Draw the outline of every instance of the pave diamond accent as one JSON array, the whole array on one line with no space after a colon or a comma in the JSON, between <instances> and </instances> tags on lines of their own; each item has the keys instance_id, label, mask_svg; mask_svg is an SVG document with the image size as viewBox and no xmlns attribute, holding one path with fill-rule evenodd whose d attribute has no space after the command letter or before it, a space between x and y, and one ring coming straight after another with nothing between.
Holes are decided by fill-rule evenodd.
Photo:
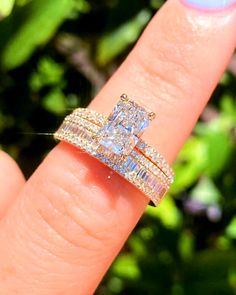
<instances>
[{"instance_id":1,"label":"pave diamond accent","mask_svg":"<svg viewBox=\"0 0 236 295\"><path fill-rule=\"evenodd\" d=\"M134 102L129 100L128 101L124 101L121 99L114 108L112 112L108 118L108 122L104 125L98 133L99 143L113 153L121 156L125 156L129 155L134 148L138 142L140 137L144 131L149 125L150 121L149 116L147 111Z\"/></svg>"}]
</instances>

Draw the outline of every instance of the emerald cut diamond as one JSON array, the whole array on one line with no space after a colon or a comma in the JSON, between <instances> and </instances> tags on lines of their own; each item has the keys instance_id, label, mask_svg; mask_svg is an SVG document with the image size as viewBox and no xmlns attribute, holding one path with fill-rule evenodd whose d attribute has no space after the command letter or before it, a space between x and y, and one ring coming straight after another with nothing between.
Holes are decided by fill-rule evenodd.
<instances>
[{"instance_id":1,"label":"emerald cut diamond","mask_svg":"<svg viewBox=\"0 0 236 295\"><path fill-rule=\"evenodd\" d=\"M121 99L114 108L112 112L108 118L108 122L98 131L99 144L103 146L104 148L117 155L122 155L127 156L134 148L138 142L140 137L143 133L145 129L149 126L150 122L149 114L144 108L140 106L136 103L130 100L125 100Z\"/></svg>"}]
</instances>

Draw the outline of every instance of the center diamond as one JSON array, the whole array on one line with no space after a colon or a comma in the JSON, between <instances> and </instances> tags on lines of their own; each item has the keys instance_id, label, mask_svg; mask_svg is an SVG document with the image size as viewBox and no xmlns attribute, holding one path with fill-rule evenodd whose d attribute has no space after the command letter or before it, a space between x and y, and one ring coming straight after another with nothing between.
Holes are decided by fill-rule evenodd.
<instances>
[{"instance_id":1,"label":"center diamond","mask_svg":"<svg viewBox=\"0 0 236 295\"><path fill-rule=\"evenodd\" d=\"M134 102L130 100L125 100L125 101L121 99L114 108L108 119L108 123L102 127L98 133L99 140L99 144L106 148L108 150L117 155L128 155L133 149L137 143L144 130L148 127L150 122L149 113L143 108Z\"/></svg>"}]
</instances>

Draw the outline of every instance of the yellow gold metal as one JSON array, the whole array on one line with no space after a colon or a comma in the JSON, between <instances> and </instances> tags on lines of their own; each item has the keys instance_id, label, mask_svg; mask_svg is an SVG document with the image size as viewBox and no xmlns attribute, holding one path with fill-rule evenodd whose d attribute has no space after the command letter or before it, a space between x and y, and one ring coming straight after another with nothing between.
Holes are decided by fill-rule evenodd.
<instances>
[{"instance_id":1,"label":"yellow gold metal","mask_svg":"<svg viewBox=\"0 0 236 295\"><path fill-rule=\"evenodd\" d=\"M156 118L156 114L153 112L151 112L147 115L149 115L149 119L152 120L154 120Z\"/></svg>"},{"instance_id":2,"label":"yellow gold metal","mask_svg":"<svg viewBox=\"0 0 236 295\"><path fill-rule=\"evenodd\" d=\"M126 101L128 101L128 96L125 94L123 94L120 96L121 100Z\"/></svg>"}]
</instances>

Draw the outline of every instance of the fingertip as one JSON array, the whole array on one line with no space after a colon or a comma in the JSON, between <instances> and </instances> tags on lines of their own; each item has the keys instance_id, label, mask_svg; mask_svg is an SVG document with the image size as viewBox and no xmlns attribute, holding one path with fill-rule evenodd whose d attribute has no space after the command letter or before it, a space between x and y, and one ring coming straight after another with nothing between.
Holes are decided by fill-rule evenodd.
<instances>
[{"instance_id":1,"label":"fingertip","mask_svg":"<svg viewBox=\"0 0 236 295\"><path fill-rule=\"evenodd\" d=\"M5 174L13 173L15 174L10 176L15 176L18 180L19 182L23 183L25 182L25 178L22 172L17 163L9 154L2 150L0 150L0 163L2 168L1 171L6 173L3 174Z\"/></svg>"},{"instance_id":2,"label":"fingertip","mask_svg":"<svg viewBox=\"0 0 236 295\"><path fill-rule=\"evenodd\" d=\"M0 173L0 218L2 217L10 206L12 204L25 183L25 179L19 167L13 158L12 158L5 152L1 150L0 151L0 168L1 166Z\"/></svg>"}]
</instances>

